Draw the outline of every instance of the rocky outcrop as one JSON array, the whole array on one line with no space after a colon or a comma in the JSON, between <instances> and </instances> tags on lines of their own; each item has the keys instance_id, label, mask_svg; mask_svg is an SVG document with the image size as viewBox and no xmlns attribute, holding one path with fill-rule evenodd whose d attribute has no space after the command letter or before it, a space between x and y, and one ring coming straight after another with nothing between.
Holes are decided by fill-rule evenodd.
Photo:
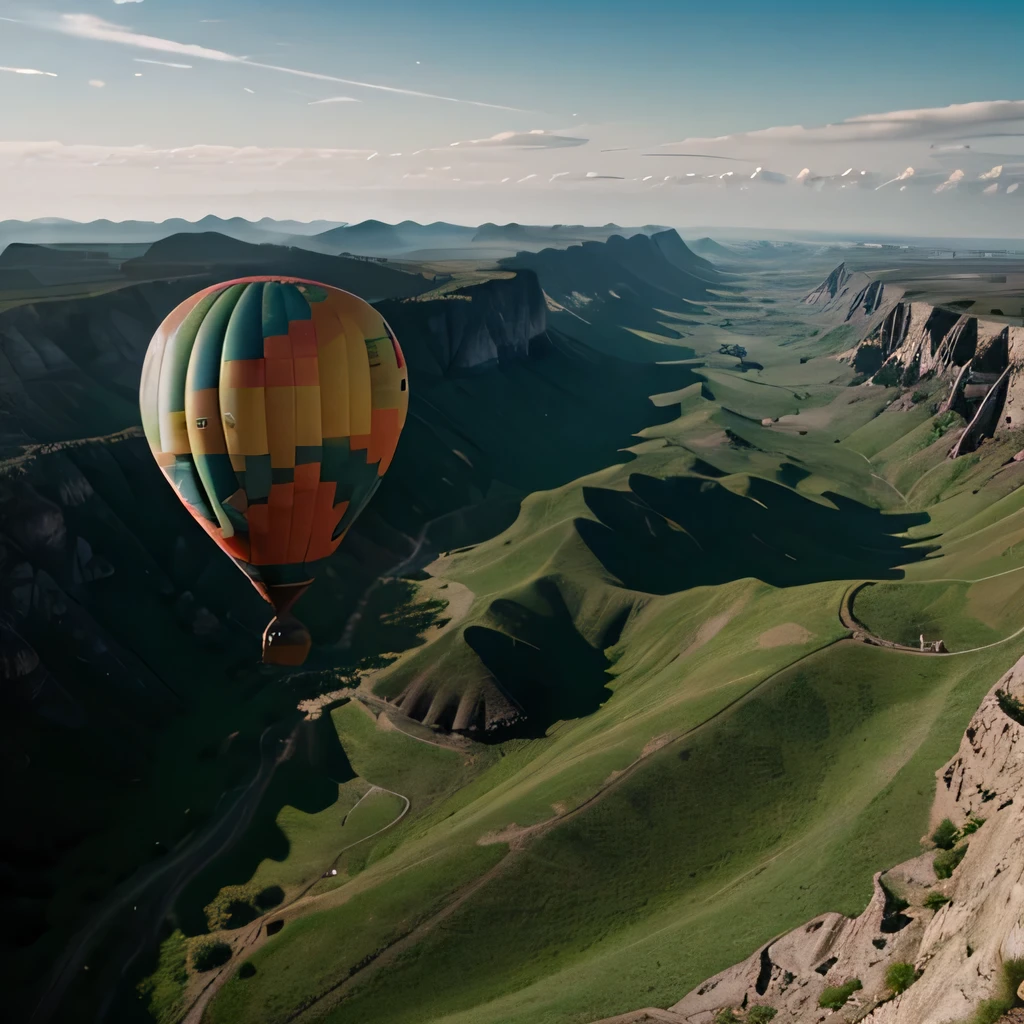
<instances>
[{"instance_id":1,"label":"rocky outcrop","mask_svg":"<svg viewBox=\"0 0 1024 1024\"><path fill-rule=\"evenodd\" d=\"M804 298L804 303L810 305L824 305L829 303L847 288L852 276L845 262L838 265L821 284Z\"/></svg>"},{"instance_id":2,"label":"rocky outcrop","mask_svg":"<svg viewBox=\"0 0 1024 1024\"><path fill-rule=\"evenodd\" d=\"M823 990L856 979L862 984L830 1019L867 1024L950 1024L970 1019L980 1002L1004 995L1003 963L1024 956L1024 725L1004 709L1014 710L1003 694L1017 700L1024 698L1024 662L1022 658L990 691L969 724L957 754L937 772L937 791L931 817L932 828L947 817L961 830L969 823L975 830L957 844L967 852L948 880L935 877L933 850L874 877L874 895L861 916L852 919L831 912L767 944L743 962L707 980L668 1009L673 1019L691 1024L711 1024L718 1010L766 1003L779 1011L778 1019L797 1024L816 1024L826 1016L818 1001ZM902 994L892 995L885 980L888 967L897 962L912 964L918 977Z\"/></svg>"},{"instance_id":3,"label":"rocky outcrop","mask_svg":"<svg viewBox=\"0 0 1024 1024\"><path fill-rule=\"evenodd\" d=\"M955 456L974 451L983 440L1024 426L1024 327L1007 325L921 302L899 301L885 316L883 320L848 356L856 373L873 378L875 383L912 387L925 377L940 376L949 379L949 389L941 411L954 410L968 420L968 427L960 434L951 454Z\"/></svg>"},{"instance_id":4,"label":"rocky outcrop","mask_svg":"<svg viewBox=\"0 0 1024 1024\"><path fill-rule=\"evenodd\" d=\"M803 302L824 314L830 314L843 322L860 323L872 320L886 304L899 298L899 291L891 289L887 291L883 282L861 271L851 270L845 262L837 266L821 284L804 298Z\"/></svg>"},{"instance_id":5,"label":"rocky outcrop","mask_svg":"<svg viewBox=\"0 0 1024 1024\"><path fill-rule=\"evenodd\" d=\"M380 303L379 308L400 338L416 339L406 349L412 370L447 376L486 371L505 363L524 360L544 344L547 310L537 276L529 271L519 271L512 277L495 279L449 292L440 298L420 301Z\"/></svg>"}]
</instances>

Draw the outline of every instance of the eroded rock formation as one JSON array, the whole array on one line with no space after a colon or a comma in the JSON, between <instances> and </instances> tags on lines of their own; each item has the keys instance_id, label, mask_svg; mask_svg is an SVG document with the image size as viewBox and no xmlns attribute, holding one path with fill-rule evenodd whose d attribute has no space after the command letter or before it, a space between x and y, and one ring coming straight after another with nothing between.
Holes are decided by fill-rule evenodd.
<instances>
[{"instance_id":1,"label":"eroded rock formation","mask_svg":"<svg viewBox=\"0 0 1024 1024\"><path fill-rule=\"evenodd\" d=\"M1024 726L1002 708L999 694L1024 699L1024 662L1023 658L990 690L972 719L955 756L937 772L937 790L931 817L932 827L947 817L959 828L983 820L983 824L957 844L967 852L947 880L936 878L934 849L874 877L874 896L857 919L829 912L768 943L743 962L707 980L666 1011L662 1019L695 1024L710 1024L721 1009L770 1004L788 1024L816 1024L830 1013L818 1005L823 990L858 978L862 986L829 1019L869 1024L950 1024L970 1019L981 1001L1002 996L1004 963L1024 956ZM916 969L917 978L902 994L894 995L887 987L886 972L893 963L909 963Z\"/></svg>"}]
</instances>

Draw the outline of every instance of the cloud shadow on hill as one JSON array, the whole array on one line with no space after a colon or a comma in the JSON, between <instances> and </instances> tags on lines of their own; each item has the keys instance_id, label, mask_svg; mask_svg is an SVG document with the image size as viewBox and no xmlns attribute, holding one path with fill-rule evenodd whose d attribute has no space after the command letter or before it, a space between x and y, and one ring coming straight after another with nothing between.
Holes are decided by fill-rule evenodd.
<instances>
[{"instance_id":1,"label":"cloud shadow on hill","mask_svg":"<svg viewBox=\"0 0 1024 1024\"><path fill-rule=\"evenodd\" d=\"M842 579L903 579L902 565L924 559L937 548L904 536L908 529L929 522L927 512L887 513L829 491L821 495L836 507L831 507L773 481L751 476L747 494L738 494L716 481L687 476L663 479L633 473L629 479L629 492L584 487L585 502L598 521L577 518L575 525L582 539L603 565L628 588L659 595L751 577L781 588Z\"/></svg>"}]
</instances>

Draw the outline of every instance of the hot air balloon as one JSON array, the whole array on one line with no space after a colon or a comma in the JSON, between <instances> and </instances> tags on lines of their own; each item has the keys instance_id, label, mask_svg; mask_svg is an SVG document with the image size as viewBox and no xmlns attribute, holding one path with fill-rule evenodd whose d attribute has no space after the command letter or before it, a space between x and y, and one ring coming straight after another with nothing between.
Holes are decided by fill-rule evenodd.
<instances>
[{"instance_id":1,"label":"hot air balloon","mask_svg":"<svg viewBox=\"0 0 1024 1024\"><path fill-rule=\"evenodd\" d=\"M380 314L359 297L334 287L296 278L248 277L208 287L177 306L159 326L147 350L140 386L140 403L144 430L154 458L188 510L225 553L232 558L276 612L263 635L263 662L297 666L306 660L311 642L307 629L290 613L293 605L315 579L375 491L392 460L408 411L408 372L399 343Z\"/></svg>"}]
</instances>

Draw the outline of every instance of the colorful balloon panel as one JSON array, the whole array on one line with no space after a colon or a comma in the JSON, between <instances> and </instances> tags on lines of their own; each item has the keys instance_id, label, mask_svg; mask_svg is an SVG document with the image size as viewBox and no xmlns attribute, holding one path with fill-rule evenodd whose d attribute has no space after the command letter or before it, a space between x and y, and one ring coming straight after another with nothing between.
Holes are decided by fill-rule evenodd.
<instances>
[{"instance_id":1,"label":"colorful balloon panel","mask_svg":"<svg viewBox=\"0 0 1024 1024\"><path fill-rule=\"evenodd\" d=\"M194 517L262 591L310 583L374 493L391 462L408 412L408 371L397 340L384 319L368 303L345 291L301 279L256 277L222 283L198 293L171 311L152 338L139 387L143 426L156 461Z\"/></svg>"}]
</instances>

